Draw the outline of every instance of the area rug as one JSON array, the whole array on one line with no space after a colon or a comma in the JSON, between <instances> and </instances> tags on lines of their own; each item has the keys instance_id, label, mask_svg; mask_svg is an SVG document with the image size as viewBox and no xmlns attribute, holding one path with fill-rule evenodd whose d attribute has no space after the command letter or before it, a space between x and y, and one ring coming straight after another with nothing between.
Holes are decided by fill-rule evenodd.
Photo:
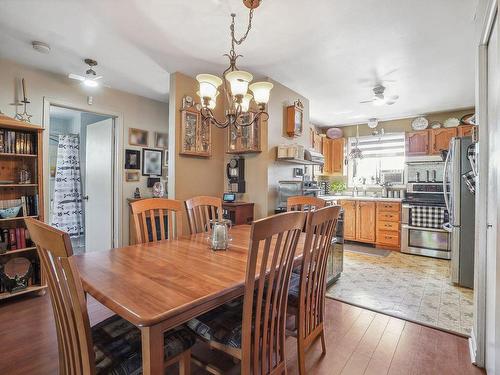
<instances>
[{"instance_id":1,"label":"area rug","mask_svg":"<svg viewBox=\"0 0 500 375\"><path fill-rule=\"evenodd\" d=\"M390 315L465 335L470 335L473 319L473 291L469 289L451 285L449 281L449 261L400 253L392 250L387 256L376 256L358 251L351 251L351 245L346 243L344 254L344 270L339 280L327 290L327 296L341 301Z\"/></svg>"}]
</instances>

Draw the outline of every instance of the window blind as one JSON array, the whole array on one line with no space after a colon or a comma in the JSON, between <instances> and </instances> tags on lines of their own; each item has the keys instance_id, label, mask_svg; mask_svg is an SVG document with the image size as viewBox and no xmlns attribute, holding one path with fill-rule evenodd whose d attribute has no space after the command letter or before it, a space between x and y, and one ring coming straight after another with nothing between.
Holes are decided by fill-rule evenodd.
<instances>
[{"instance_id":1,"label":"window blind","mask_svg":"<svg viewBox=\"0 0 500 375\"><path fill-rule=\"evenodd\" d=\"M405 133L389 133L391 134L365 136L359 137L358 147L362 152L364 158L391 157L400 157L404 156L405 150ZM349 152L356 144L356 137L349 137Z\"/></svg>"}]
</instances>

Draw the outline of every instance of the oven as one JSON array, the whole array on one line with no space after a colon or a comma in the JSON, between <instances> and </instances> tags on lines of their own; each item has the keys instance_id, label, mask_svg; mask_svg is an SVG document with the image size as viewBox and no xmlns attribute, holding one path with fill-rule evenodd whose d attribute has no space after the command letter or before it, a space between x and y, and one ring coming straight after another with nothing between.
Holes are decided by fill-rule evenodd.
<instances>
[{"instance_id":1,"label":"oven","mask_svg":"<svg viewBox=\"0 0 500 375\"><path fill-rule=\"evenodd\" d=\"M416 182L407 184L407 194L402 206L401 235L401 252L444 259L451 259L451 244L449 232L442 228L444 223L448 222L448 212L444 203L443 186L441 183L429 182L421 183Z\"/></svg>"}]
</instances>

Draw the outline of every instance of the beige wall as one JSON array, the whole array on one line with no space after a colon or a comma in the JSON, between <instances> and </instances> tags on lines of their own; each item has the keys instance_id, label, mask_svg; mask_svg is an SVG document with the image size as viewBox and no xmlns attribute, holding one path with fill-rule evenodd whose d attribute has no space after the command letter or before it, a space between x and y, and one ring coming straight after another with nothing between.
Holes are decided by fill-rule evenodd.
<instances>
[{"instance_id":1,"label":"beige wall","mask_svg":"<svg viewBox=\"0 0 500 375\"><path fill-rule=\"evenodd\" d=\"M32 123L43 124L43 98L69 103L79 110L116 113L121 117L123 125L122 133L123 139L123 148L119 151L119 163L118 168L123 168L124 148L139 149L128 145L128 129L132 127L149 130L149 147L154 147L154 132L168 132L168 104L112 89L102 87L96 90L86 90L82 85L63 76L31 68L6 60L0 59L0 109L8 116L14 116L14 107L8 104L14 101L16 78L25 77L28 94L31 101L28 110L33 116ZM127 199L132 196L135 188L139 187L144 197L152 194L146 186L146 177L142 177L139 183L123 182L123 192L121 198L122 213L121 222L123 244L128 244L129 213ZM87 95L92 95L94 104L90 107L87 103ZM48 159L44 168L48 172Z\"/></svg>"},{"instance_id":2,"label":"beige wall","mask_svg":"<svg viewBox=\"0 0 500 375\"><path fill-rule=\"evenodd\" d=\"M406 118L402 119L398 119L387 121L383 121L379 122L378 129L383 127L386 132L408 132L413 131L411 124L414 118ZM425 114L424 116L428 119L430 123L434 121L438 121L442 123L447 119L451 117L455 117L459 119L466 114L473 113L475 108L467 108L469 109L453 110L449 111ZM341 127L344 133L344 137L351 137L356 135L356 125L350 125ZM368 135L372 134L372 129L368 128L367 123L359 124L359 135ZM321 128L321 132L326 132L327 128Z\"/></svg>"},{"instance_id":3,"label":"beige wall","mask_svg":"<svg viewBox=\"0 0 500 375\"><path fill-rule=\"evenodd\" d=\"M225 130L212 126L212 156L208 158L179 155L181 144L180 132L181 126L181 118L182 98L187 95L191 96L195 101L199 102L199 98L196 94L198 87L197 81L193 78L177 71L171 75L170 100L169 106L170 110L170 129L169 134L173 136L169 140L171 146L170 149L175 149L175 153L169 156L173 161L173 167L169 174L172 184L174 198L180 200L185 200L198 195L207 195L221 197L224 190L224 181L221 171L224 167L225 139ZM221 119L221 113L222 103L218 102L216 114ZM185 215L184 226L184 231L188 231L187 218Z\"/></svg>"}]
</instances>

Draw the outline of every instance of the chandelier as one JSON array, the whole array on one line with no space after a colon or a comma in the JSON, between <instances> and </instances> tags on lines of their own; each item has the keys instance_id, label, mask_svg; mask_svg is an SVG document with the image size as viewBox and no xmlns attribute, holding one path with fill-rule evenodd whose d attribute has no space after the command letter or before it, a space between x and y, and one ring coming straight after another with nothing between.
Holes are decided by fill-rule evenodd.
<instances>
[{"instance_id":1,"label":"chandelier","mask_svg":"<svg viewBox=\"0 0 500 375\"><path fill-rule=\"evenodd\" d=\"M254 10L260 5L261 0L243 0L243 3L250 9L247 30L239 40L235 36L235 13L231 14L232 20L230 27L231 43L231 48L230 53L223 55L229 57L229 66L223 73L221 78L215 75L207 74L200 74L195 77L199 83L199 91L196 93L200 96L202 108L200 109L202 120L206 124L213 124L219 128L249 126L254 124L263 116L269 117L265 109L268 102L273 84L269 82L259 82L251 83L253 76L251 73L238 69L236 65L237 59L242 56L235 53L235 45L241 45L247 37L251 29ZM225 119L219 121L215 116L213 112L216 106L216 99L220 92L224 97L224 107ZM248 116L252 99L257 105L259 111L252 117L250 122ZM222 84L222 89L218 89Z\"/></svg>"}]
</instances>

